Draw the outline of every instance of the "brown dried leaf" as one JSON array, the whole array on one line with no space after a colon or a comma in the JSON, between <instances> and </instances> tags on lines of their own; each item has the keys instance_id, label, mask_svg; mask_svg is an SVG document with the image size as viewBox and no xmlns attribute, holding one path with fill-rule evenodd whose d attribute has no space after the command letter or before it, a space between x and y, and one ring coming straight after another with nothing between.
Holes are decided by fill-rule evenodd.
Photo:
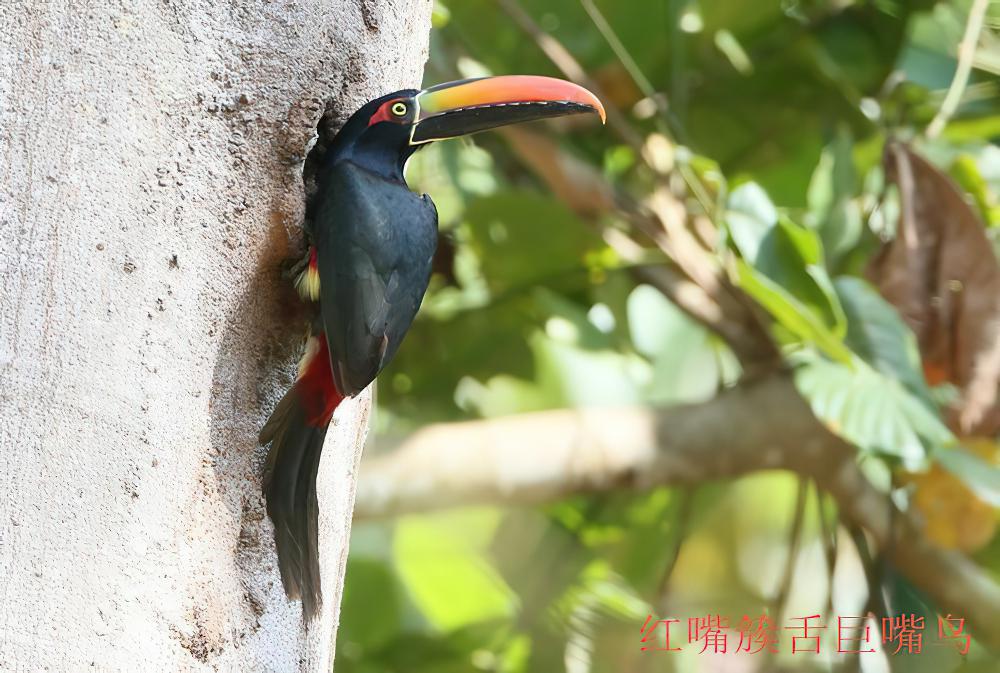
<instances>
[{"instance_id":1,"label":"brown dried leaf","mask_svg":"<svg viewBox=\"0 0 1000 673\"><path fill-rule=\"evenodd\" d=\"M962 390L962 400L955 410L958 428L964 435L974 431L992 433L1000 428L984 426L996 421L997 393L1000 374L1000 267L980 221L957 187L936 167L901 143L889 143L883 159L887 180L899 188L901 212L895 239L885 245L869 267L868 274L886 299L896 306L917 337L929 383L952 382Z\"/></svg>"}]
</instances>

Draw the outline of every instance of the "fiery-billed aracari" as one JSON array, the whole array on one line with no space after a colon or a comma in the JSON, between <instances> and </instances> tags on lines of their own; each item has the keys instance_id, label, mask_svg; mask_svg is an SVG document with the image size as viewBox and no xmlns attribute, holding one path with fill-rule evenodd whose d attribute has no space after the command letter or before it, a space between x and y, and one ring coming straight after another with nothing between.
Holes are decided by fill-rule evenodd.
<instances>
[{"instance_id":1,"label":"fiery-billed aracari","mask_svg":"<svg viewBox=\"0 0 1000 673\"><path fill-rule=\"evenodd\" d=\"M306 232L312 247L297 285L304 298L319 304L295 384L285 395L260 433L261 444L270 444L263 480L267 511L273 522L281 576L287 596L301 599L304 616L311 617L320 605L320 580L317 544L318 507L315 482L326 430L339 403L368 386L396 352L412 322L428 285L437 241L437 212L429 196L412 193L404 179L404 165L412 154L427 143L514 123L578 113L605 112L596 97L585 89L557 79L531 76L503 76L447 83L421 91L404 90L372 100L354 113L334 138L315 177L317 189L307 204Z\"/></svg>"}]
</instances>

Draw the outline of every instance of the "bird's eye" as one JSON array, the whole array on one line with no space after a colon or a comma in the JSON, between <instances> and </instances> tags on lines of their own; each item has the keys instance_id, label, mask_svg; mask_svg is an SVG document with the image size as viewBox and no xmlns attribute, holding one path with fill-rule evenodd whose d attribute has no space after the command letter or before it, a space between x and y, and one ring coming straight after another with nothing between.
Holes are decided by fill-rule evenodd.
<instances>
[{"instance_id":1,"label":"bird's eye","mask_svg":"<svg viewBox=\"0 0 1000 673\"><path fill-rule=\"evenodd\" d=\"M407 114L407 107L405 103L401 102L395 102L391 107L391 111L395 116L402 117Z\"/></svg>"}]
</instances>

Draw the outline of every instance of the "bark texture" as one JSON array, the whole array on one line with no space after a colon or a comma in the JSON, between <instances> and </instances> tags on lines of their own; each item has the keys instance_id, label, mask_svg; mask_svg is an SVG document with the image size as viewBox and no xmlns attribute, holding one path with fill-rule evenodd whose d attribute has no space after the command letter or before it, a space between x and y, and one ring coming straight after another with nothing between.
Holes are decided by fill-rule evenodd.
<instances>
[{"instance_id":1,"label":"bark texture","mask_svg":"<svg viewBox=\"0 0 1000 673\"><path fill-rule=\"evenodd\" d=\"M356 467L366 430L369 398L343 404L325 447L320 483L324 610L318 622L305 629L296 603L286 602L277 572L270 525L263 513L256 432L291 378L301 335L279 266L298 247L302 209L302 160L325 104L341 119L374 95L419 84L429 28L430 0L161 0L0 2L0 253L0 671L153 670L330 671L348 537Z\"/></svg>"}]
</instances>

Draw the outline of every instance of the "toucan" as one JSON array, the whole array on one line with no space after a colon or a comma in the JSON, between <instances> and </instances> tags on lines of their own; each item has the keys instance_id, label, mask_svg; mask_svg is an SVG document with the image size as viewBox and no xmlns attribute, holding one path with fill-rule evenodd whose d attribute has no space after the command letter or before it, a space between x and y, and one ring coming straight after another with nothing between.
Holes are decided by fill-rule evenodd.
<instances>
[{"instance_id":1,"label":"toucan","mask_svg":"<svg viewBox=\"0 0 1000 673\"><path fill-rule=\"evenodd\" d=\"M445 83L423 90L403 90L374 99L357 110L334 136L316 173L316 189L307 201L305 229L310 247L296 284L301 296L315 307L305 349L294 385L282 398L258 436L262 445L270 445L264 468L263 488L267 513L272 520L282 585L289 599L301 599L304 619L312 618L321 606L316 478L326 431L340 402L363 391L392 359L413 321L429 283L437 240L437 211L429 196L411 192L404 178L405 163L419 149L430 143L515 123L581 113L605 114L600 101L588 90L563 80L538 76L497 76Z\"/></svg>"}]
</instances>

